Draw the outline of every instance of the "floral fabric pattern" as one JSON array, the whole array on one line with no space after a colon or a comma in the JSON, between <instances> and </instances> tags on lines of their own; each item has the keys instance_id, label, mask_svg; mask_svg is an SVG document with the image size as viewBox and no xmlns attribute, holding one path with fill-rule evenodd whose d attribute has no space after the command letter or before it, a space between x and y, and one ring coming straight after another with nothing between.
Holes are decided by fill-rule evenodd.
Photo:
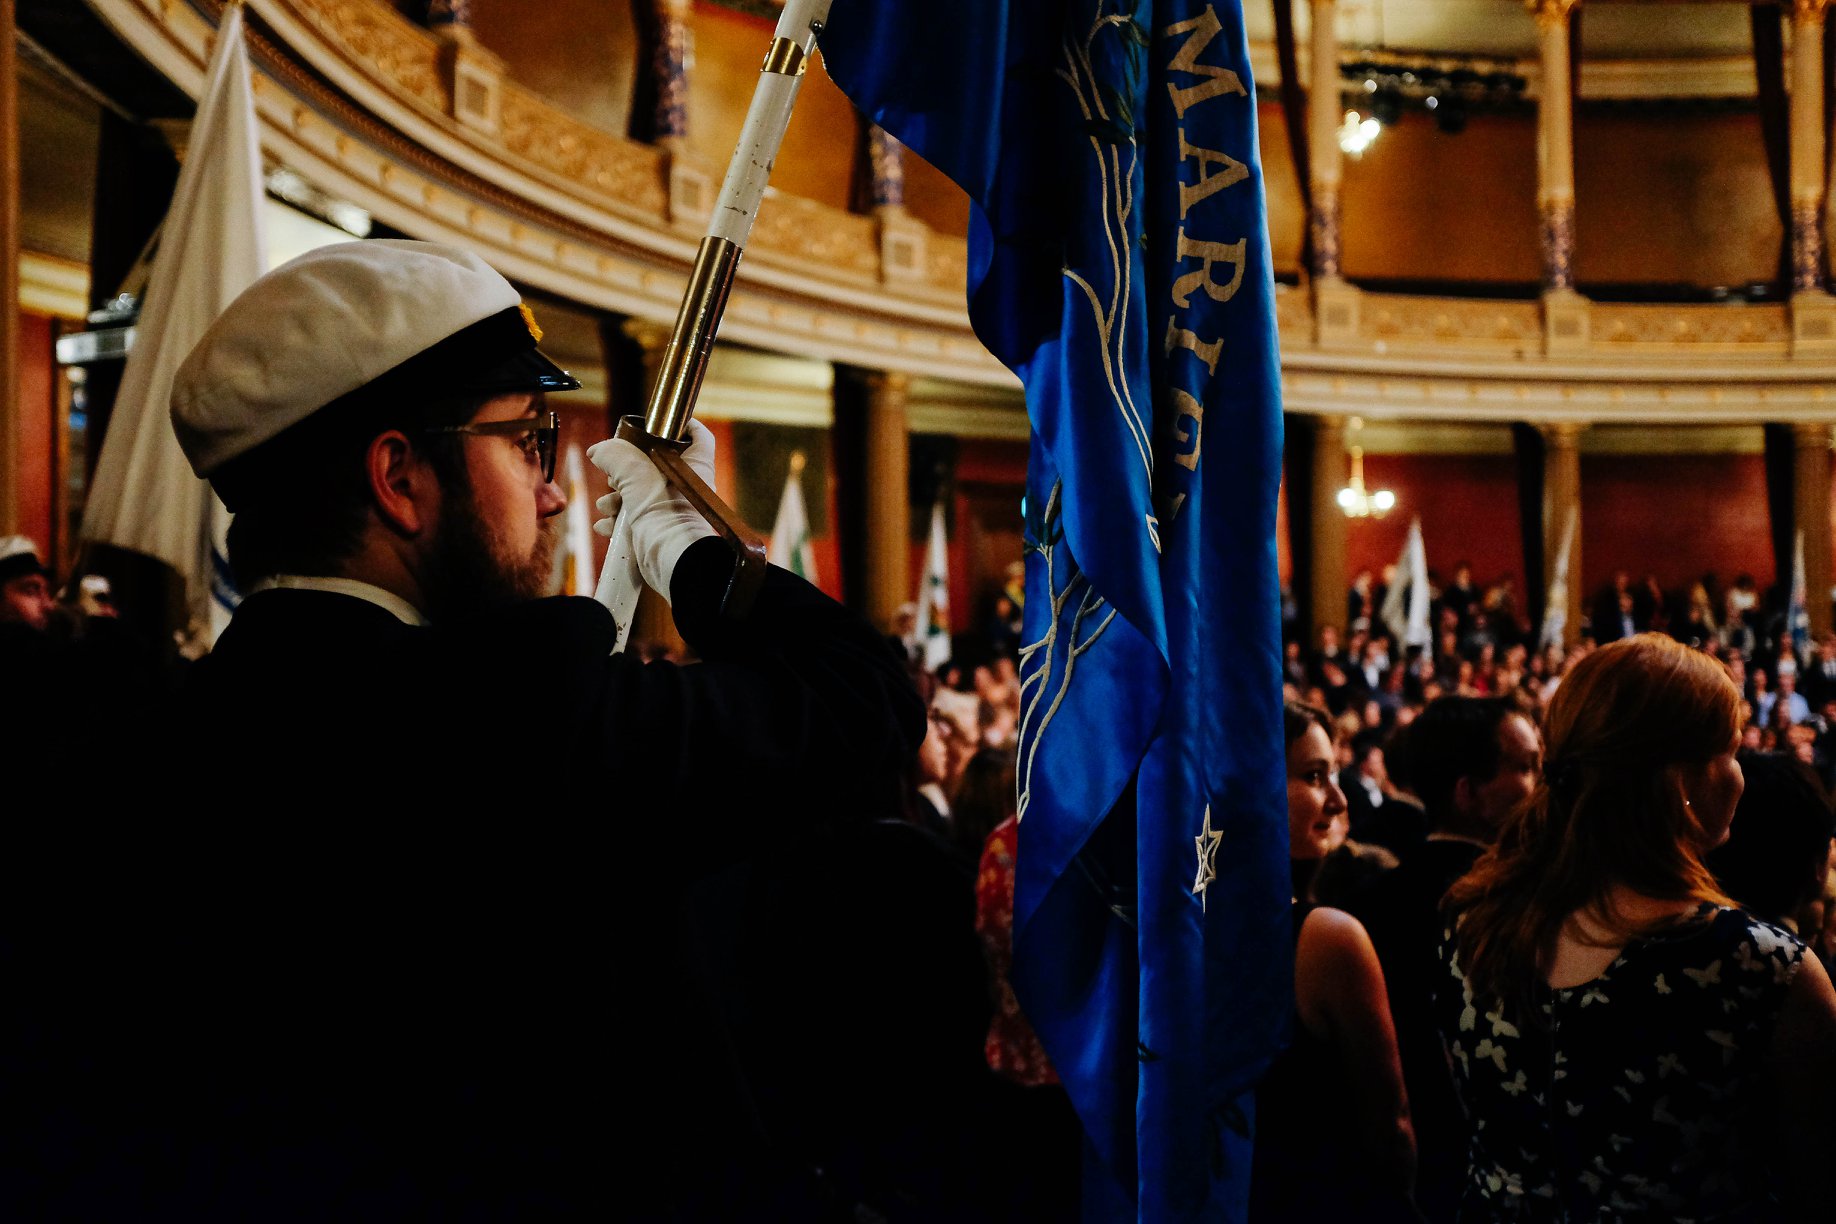
<instances>
[{"instance_id":1,"label":"floral fabric pattern","mask_svg":"<svg viewBox=\"0 0 1836 1224\"><path fill-rule=\"evenodd\" d=\"M1438 993L1437 1018L1473 1128L1461 1218L1478 1220L1673 1221L1681 1224L1763 1211L1768 1200L1766 1155L1753 1142L1762 1066L1787 989L1803 961L1806 947L1791 934L1734 909L1704 905L1684 921L1657 935L1632 941L1600 976L1573 988L1547 991L1535 1021L1511 1014L1512 1004L1476 1000L1456 956L1452 930L1444 933L1440 955L1448 973Z\"/></svg>"},{"instance_id":2,"label":"floral fabric pattern","mask_svg":"<svg viewBox=\"0 0 1836 1224\"><path fill-rule=\"evenodd\" d=\"M990 970L995 1008L985 1043L985 1058L990 1068L1009 1080L1030 1087L1060 1082L1039 1040L1022 1013L1011 985L1013 934L1013 910L1018 821L1010 818L989 834L980 863L976 887L976 926Z\"/></svg>"}]
</instances>

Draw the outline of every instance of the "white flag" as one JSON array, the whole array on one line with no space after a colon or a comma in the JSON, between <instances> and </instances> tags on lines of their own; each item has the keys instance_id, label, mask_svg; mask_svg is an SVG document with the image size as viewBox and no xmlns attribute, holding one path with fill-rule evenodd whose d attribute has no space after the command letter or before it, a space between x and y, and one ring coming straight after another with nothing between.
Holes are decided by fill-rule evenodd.
<instances>
[{"instance_id":1,"label":"white flag","mask_svg":"<svg viewBox=\"0 0 1836 1224\"><path fill-rule=\"evenodd\" d=\"M818 580L814 558L809 521L801 484L804 456L798 452L793 454L769 543L768 560L773 564L789 570L814 585Z\"/></svg>"},{"instance_id":2,"label":"white flag","mask_svg":"<svg viewBox=\"0 0 1836 1224\"><path fill-rule=\"evenodd\" d=\"M943 504L941 498L934 506L925 563L918 600L916 635L922 644L924 663L927 670L934 670L948 662L953 654L949 625L948 548Z\"/></svg>"},{"instance_id":3,"label":"white flag","mask_svg":"<svg viewBox=\"0 0 1836 1224\"><path fill-rule=\"evenodd\" d=\"M1787 630L1793 653L1801 663L1809 661L1809 627L1804 542L1804 532L1800 529L1795 536L1793 568L1788 607Z\"/></svg>"},{"instance_id":4,"label":"white flag","mask_svg":"<svg viewBox=\"0 0 1836 1224\"><path fill-rule=\"evenodd\" d=\"M205 630L214 642L238 599L228 573L224 544L229 515L204 481L194 476L177 442L168 413L174 373L209 326L241 291L266 271L261 158L240 4L225 8L171 207L164 221L129 355L85 511L82 537L149 555L171 566L184 578L195 630Z\"/></svg>"},{"instance_id":5,"label":"white flag","mask_svg":"<svg viewBox=\"0 0 1836 1224\"><path fill-rule=\"evenodd\" d=\"M1402 647L1425 647L1431 644L1429 621L1430 592L1420 522L1418 516L1411 523L1403 551L1397 563L1393 580L1386 593L1380 616Z\"/></svg>"},{"instance_id":6,"label":"white flag","mask_svg":"<svg viewBox=\"0 0 1836 1224\"><path fill-rule=\"evenodd\" d=\"M1578 526L1577 514L1571 510L1565 528L1553 573L1546 587L1545 609L1539 643L1541 647L1562 644L1566 624L1571 554Z\"/></svg>"},{"instance_id":7,"label":"white flag","mask_svg":"<svg viewBox=\"0 0 1836 1224\"><path fill-rule=\"evenodd\" d=\"M577 443L568 445L565 456L564 476L568 496L566 544L563 565L562 594L593 597L596 590L595 556L597 540L592 530L596 490L586 482L583 450Z\"/></svg>"}]
</instances>

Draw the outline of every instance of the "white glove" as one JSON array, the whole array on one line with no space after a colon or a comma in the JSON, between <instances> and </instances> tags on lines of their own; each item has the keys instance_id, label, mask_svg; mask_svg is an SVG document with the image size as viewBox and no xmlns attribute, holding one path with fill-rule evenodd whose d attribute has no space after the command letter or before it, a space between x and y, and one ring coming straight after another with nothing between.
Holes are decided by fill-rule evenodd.
<instances>
[{"instance_id":1,"label":"white glove","mask_svg":"<svg viewBox=\"0 0 1836 1224\"><path fill-rule=\"evenodd\" d=\"M645 583L668 600L670 577L683 552L693 543L718 533L692 505L668 484L649 457L632 444L613 438L596 444L587 451L587 458L607 476L612 490L595 504L602 517L594 525L595 533L611 539L617 519L626 515L635 560ZM715 440L705 425L691 420L689 428L690 444L683 455L690 468L712 488L714 484Z\"/></svg>"}]
</instances>

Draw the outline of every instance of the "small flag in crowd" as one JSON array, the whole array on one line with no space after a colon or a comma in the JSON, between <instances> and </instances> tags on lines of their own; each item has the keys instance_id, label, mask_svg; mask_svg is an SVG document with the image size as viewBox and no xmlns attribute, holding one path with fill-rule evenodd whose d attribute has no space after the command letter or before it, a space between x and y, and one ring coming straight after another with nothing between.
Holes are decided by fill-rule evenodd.
<instances>
[{"instance_id":1,"label":"small flag in crowd","mask_svg":"<svg viewBox=\"0 0 1836 1224\"><path fill-rule=\"evenodd\" d=\"M1404 647L1428 647L1431 643L1429 620L1430 590L1420 520L1417 516L1412 522L1391 583L1386 593L1380 615L1385 625Z\"/></svg>"},{"instance_id":2,"label":"small flag in crowd","mask_svg":"<svg viewBox=\"0 0 1836 1224\"><path fill-rule=\"evenodd\" d=\"M1562 644L1566 627L1571 560L1572 552L1578 529L1578 520L1575 512L1571 510L1564 531L1555 566L1546 589L1545 608L1539 644L1544 647Z\"/></svg>"},{"instance_id":3,"label":"small flag in crowd","mask_svg":"<svg viewBox=\"0 0 1836 1224\"><path fill-rule=\"evenodd\" d=\"M1090 1138L1083 1202L1087 1220L1239 1220L1246 1212L1254 1085L1283 1042L1290 1014L1292 964L1275 516L1282 438L1273 287L1248 47L1239 0L987 0L942 8L922 0L837 0L822 40L828 73L871 119L953 179L970 196L969 311L979 339L1023 380L1032 434L1028 476L1014 983Z\"/></svg>"},{"instance_id":4,"label":"small flag in crowd","mask_svg":"<svg viewBox=\"0 0 1836 1224\"><path fill-rule=\"evenodd\" d=\"M951 655L948 542L943 502L940 498L934 505L917 607L916 635L922 646L924 667L933 671L950 661Z\"/></svg>"},{"instance_id":5,"label":"small flag in crowd","mask_svg":"<svg viewBox=\"0 0 1836 1224\"><path fill-rule=\"evenodd\" d=\"M1788 630L1794 654L1800 662L1808 661L1810 629L1807 599L1807 583L1804 550L1804 533L1801 529L1796 533L1788 612Z\"/></svg>"},{"instance_id":6,"label":"small flag in crowd","mask_svg":"<svg viewBox=\"0 0 1836 1224\"><path fill-rule=\"evenodd\" d=\"M168 415L173 376L202 335L234 298L266 270L263 210L265 197L256 117L243 31L243 5L225 6L173 201L163 224L138 322L85 511L82 538L142 553L168 564L184 578L195 629L205 630L213 642L239 599L228 570L224 540L230 516L203 480L194 475L179 446Z\"/></svg>"},{"instance_id":7,"label":"small flag in crowd","mask_svg":"<svg viewBox=\"0 0 1836 1224\"><path fill-rule=\"evenodd\" d=\"M785 484L770 539L768 557L771 563L794 573L813 584L818 582L809 520L802 488L802 474L807 460L801 451L792 452Z\"/></svg>"}]
</instances>

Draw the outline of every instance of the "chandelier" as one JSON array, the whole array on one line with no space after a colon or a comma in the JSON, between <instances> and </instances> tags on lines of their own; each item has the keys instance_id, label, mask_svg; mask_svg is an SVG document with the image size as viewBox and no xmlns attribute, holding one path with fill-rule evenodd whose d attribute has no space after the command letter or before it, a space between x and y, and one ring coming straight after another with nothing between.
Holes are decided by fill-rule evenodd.
<instances>
[{"instance_id":1,"label":"chandelier","mask_svg":"<svg viewBox=\"0 0 1836 1224\"><path fill-rule=\"evenodd\" d=\"M1361 446L1354 445L1351 450L1351 481L1337 493L1337 503L1349 518L1383 517L1396 505L1396 497L1392 491L1383 488L1371 493L1366 487L1363 470L1363 451Z\"/></svg>"}]
</instances>

